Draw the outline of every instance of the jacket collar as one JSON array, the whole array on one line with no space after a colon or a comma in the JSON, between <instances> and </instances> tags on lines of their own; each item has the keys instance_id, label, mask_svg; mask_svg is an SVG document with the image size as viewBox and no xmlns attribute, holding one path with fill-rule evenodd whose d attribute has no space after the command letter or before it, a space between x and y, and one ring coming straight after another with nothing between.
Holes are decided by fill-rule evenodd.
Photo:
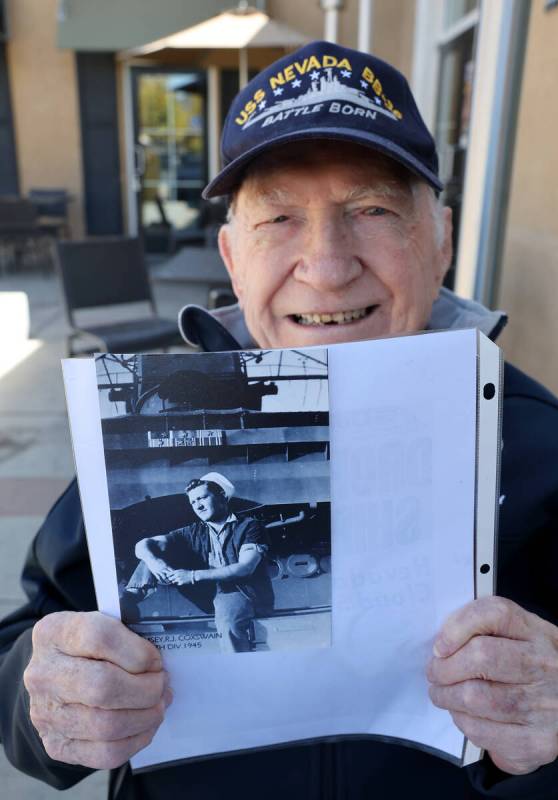
<instances>
[{"instance_id":1,"label":"jacket collar","mask_svg":"<svg viewBox=\"0 0 558 800\"><path fill-rule=\"evenodd\" d=\"M448 289L442 288L438 297L433 306L431 317L427 327L428 330L450 330L472 328L477 328L494 341L507 322L507 315L501 311L492 311L477 302L460 298ZM202 326L218 331L219 326L214 325L215 320L232 335L241 349L252 349L258 347L247 328L243 314L237 303L209 312L199 306L187 305L179 313L179 327L184 340L189 344L195 346L203 345ZM221 349L230 349L229 345Z\"/></svg>"}]
</instances>

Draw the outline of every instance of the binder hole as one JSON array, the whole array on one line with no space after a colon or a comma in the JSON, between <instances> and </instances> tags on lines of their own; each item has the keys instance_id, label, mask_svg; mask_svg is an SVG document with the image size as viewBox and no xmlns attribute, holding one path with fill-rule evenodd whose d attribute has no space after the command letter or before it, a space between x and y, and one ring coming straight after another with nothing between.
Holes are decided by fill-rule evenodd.
<instances>
[{"instance_id":1,"label":"binder hole","mask_svg":"<svg viewBox=\"0 0 558 800\"><path fill-rule=\"evenodd\" d=\"M490 570L490 565L486 563L484 564L482 564L480 568L480 572L483 574L487 574Z\"/></svg>"},{"instance_id":2,"label":"binder hole","mask_svg":"<svg viewBox=\"0 0 558 800\"><path fill-rule=\"evenodd\" d=\"M493 383L487 383L486 385L485 383L483 390L483 394L485 399L489 400L494 398L496 392L495 387Z\"/></svg>"}]
</instances>

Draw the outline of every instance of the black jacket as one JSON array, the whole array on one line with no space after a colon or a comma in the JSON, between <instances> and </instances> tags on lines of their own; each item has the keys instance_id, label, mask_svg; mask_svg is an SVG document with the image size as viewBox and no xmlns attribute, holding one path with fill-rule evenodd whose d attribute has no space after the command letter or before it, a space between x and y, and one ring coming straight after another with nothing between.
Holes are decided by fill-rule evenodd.
<instances>
[{"instance_id":1,"label":"black jacket","mask_svg":"<svg viewBox=\"0 0 558 800\"><path fill-rule=\"evenodd\" d=\"M133 776L127 766L112 773L109 797L121 800L151 800L172 797L212 800L237 792L244 800L328 800L361 800L423 796L433 800L470 800L483 797L546 800L558 798L558 761L527 776L512 777L497 770L488 759L461 770L440 759L407 747L363 739L276 749L165 768ZM558 620L557 584L558 574L558 399L512 366L505 366L502 479L497 591L556 624ZM21 677L30 657L32 625L43 615L60 610L94 610L95 600L77 488L75 480L54 506L30 547L21 580L29 602L0 623L0 734L8 759L20 770L58 788L70 787L91 771L85 768L65 765L49 759L29 719L28 698Z\"/></svg>"}]
</instances>

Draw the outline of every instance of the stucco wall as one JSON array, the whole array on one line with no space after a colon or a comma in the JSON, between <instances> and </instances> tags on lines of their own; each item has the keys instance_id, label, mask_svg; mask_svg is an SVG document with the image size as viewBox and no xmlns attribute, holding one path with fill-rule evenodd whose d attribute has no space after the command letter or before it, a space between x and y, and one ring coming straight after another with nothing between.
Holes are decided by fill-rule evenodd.
<instances>
[{"instance_id":1,"label":"stucco wall","mask_svg":"<svg viewBox=\"0 0 558 800\"><path fill-rule=\"evenodd\" d=\"M411 75L413 52L413 42L415 18L415 0L375 0L374 5L373 32L373 53L399 69L409 80Z\"/></svg>"},{"instance_id":2,"label":"stucco wall","mask_svg":"<svg viewBox=\"0 0 558 800\"><path fill-rule=\"evenodd\" d=\"M69 207L71 229L75 236L83 234L82 185L78 99L74 53L56 50L56 0L6 0L10 34L7 46L8 71L10 79L21 193L25 194L31 187L65 187L74 198Z\"/></svg>"},{"instance_id":3,"label":"stucco wall","mask_svg":"<svg viewBox=\"0 0 558 800\"><path fill-rule=\"evenodd\" d=\"M556 135L558 124L558 92L555 87L558 71L558 8L545 13L543 3L533 3L532 7L520 108L507 230L499 296L499 306L509 311L511 321L501 340L507 358L558 393L558 151Z\"/></svg>"}]
</instances>

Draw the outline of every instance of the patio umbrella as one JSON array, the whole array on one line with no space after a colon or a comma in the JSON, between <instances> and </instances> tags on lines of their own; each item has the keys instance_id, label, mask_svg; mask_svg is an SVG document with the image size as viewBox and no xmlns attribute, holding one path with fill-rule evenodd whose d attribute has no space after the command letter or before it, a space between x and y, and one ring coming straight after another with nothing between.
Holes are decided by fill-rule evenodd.
<instances>
[{"instance_id":1,"label":"patio umbrella","mask_svg":"<svg viewBox=\"0 0 558 800\"><path fill-rule=\"evenodd\" d=\"M170 51L199 49L206 50L222 50L239 49L239 81L241 89L248 81L248 48L269 48L278 47L295 49L308 41L307 37L283 24L271 19L267 14L241 3L239 7L222 13L194 26L142 46L130 49L120 54L123 58L154 56L162 56Z\"/></svg>"}]
</instances>

